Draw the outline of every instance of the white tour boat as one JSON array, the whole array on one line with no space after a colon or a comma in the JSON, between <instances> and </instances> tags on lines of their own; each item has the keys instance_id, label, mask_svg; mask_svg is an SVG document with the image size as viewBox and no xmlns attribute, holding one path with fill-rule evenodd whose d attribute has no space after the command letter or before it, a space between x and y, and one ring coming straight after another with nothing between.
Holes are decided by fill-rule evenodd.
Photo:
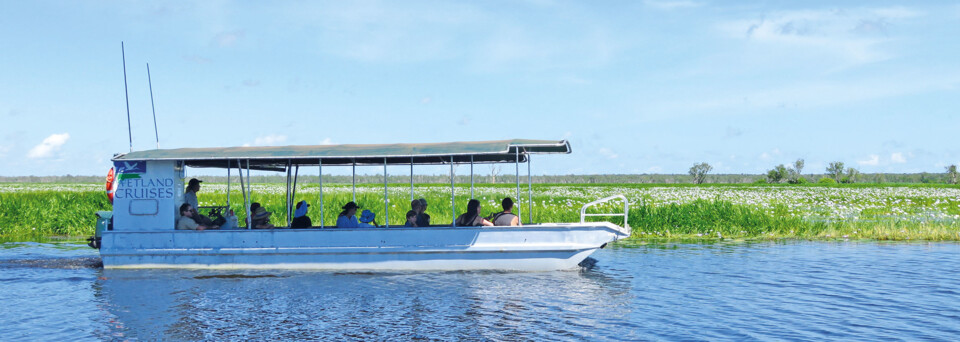
<instances>
[{"instance_id":1,"label":"white tour boat","mask_svg":"<svg viewBox=\"0 0 960 342\"><path fill-rule=\"evenodd\" d=\"M607 243L627 237L632 233L627 225L628 204L624 196L612 196L589 203L580 209L580 223L532 223L530 184L525 209L528 219L522 226L456 227L453 218L433 217L432 221L445 223L426 227L405 227L391 223L403 222L404 218L386 217L384 226L367 228L336 228L320 216L320 226L303 229L248 229L250 220L241 228L199 231L174 229L183 196L186 167L227 169L228 193L225 205L229 207L230 169L239 171L245 209L250 209L250 170L287 172L287 218L292 216L297 176L289 177L302 166L317 166L320 194L305 200L324 211L322 173L324 167L352 167L355 185L356 166L384 165L384 199L383 216L387 216L387 165L410 165L411 199L413 195L413 166L418 165L450 165L452 213L463 211L465 204L454 201L454 165L470 165L472 194L474 164L515 163L517 171L517 201L521 201L519 164L528 163L528 183L531 154L571 153L568 141L517 140L415 144L351 145L157 149L118 154L113 159L116 178L112 212L101 212L96 237L91 238L91 246L98 247L105 268L186 268L384 270L510 270L533 271L571 269ZM587 208L612 200L623 201L623 213L587 213ZM622 216L624 227L607 222L587 222L588 216Z\"/></svg>"}]
</instances>

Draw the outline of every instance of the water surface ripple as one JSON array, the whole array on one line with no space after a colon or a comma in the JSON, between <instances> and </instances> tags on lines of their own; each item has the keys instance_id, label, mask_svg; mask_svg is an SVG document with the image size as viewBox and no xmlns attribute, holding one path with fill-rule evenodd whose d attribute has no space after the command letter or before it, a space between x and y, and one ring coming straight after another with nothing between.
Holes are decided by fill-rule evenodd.
<instances>
[{"instance_id":1,"label":"water surface ripple","mask_svg":"<svg viewBox=\"0 0 960 342\"><path fill-rule=\"evenodd\" d=\"M4 243L0 249L0 304L0 334L3 340L317 340L888 340L955 340L960 334L960 244L946 243L771 242L765 243L676 244L602 250L594 255L598 265L588 270L532 273L484 272L426 272L362 273L279 271L102 270L95 251L79 244Z\"/></svg>"}]
</instances>

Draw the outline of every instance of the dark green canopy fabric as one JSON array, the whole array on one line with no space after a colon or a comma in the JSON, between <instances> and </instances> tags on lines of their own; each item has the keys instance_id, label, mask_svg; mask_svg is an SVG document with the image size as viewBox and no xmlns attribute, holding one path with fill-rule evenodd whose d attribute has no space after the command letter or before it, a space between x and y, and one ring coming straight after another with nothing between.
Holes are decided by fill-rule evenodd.
<instances>
[{"instance_id":1,"label":"dark green canopy fabric","mask_svg":"<svg viewBox=\"0 0 960 342\"><path fill-rule=\"evenodd\" d=\"M275 169L282 168L289 163L293 165L318 165L322 161L322 165L375 165L390 164L415 165L460 163L483 163L516 162L519 153L520 162L526 162L528 154L571 153L571 148L567 141L512 139L514 140L410 144L356 144L334 145L284 146L203 148L158 149L132 152L115 156L114 161L134 160L142 161L159 160L171 160L182 161L189 167L227 167L229 161L231 166L236 167L238 161L242 161L244 167L249 159L251 168L260 169Z\"/></svg>"}]
</instances>

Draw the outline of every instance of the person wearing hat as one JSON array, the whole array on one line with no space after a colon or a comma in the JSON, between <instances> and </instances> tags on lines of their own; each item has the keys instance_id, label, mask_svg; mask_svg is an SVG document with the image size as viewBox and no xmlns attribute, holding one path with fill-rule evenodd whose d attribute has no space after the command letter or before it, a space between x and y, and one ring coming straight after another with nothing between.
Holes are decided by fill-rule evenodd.
<instances>
[{"instance_id":1,"label":"person wearing hat","mask_svg":"<svg viewBox=\"0 0 960 342\"><path fill-rule=\"evenodd\" d=\"M200 185L201 181L195 178L191 178L189 182L184 193L184 203L190 204L192 208L196 211L199 206L197 195L197 193L200 189ZM205 216L195 212L193 218L196 222L200 224L209 226L213 224L213 221L209 218Z\"/></svg>"},{"instance_id":2,"label":"person wearing hat","mask_svg":"<svg viewBox=\"0 0 960 342\"><path fill-rule=\"evenodd\" d=\"M276 227L269 223L269 219L272 214L271 212L266 211L266 209L262 207L258 207L251 218L252 222L253 228L258 229L271 229Z\"/></svg>"},{"instance_id":3,"label":"person wearing hat","mask_svg":"<svg viewBox=\"0 0 960 342\"><path fill-rule=\"evenodd\" d=\"M338 216L336 228L349 228L372 227L377 227L374 214L368 210L363 211L367 222L371 222L374 224L363 223L359 222L356 216L356 211L360 208L356 203L351 201L342 207L343 211Z\"/></svg>"},{"instance_id":4,"label":"person wearing hat","mask_svg":"<svg viewBox=\"0 0 960 342\"><path fill-rule=\"evenodd\" d=\"M184 202L189 204L195 209L199 206L198 202L197 193L200 189L200 185L201 181L195 178L189 180L188 184L184 193Z\"/></svg>"},{"instance_id":5,"label":"person wearing hat","mask_svg":"<svg viewBox=\"0 0 960 342\"><path fill-rule=\"evenodd\" d=\"M304 199L296 204L296 209L293 220L291 222L291 228L308 228L312 227L312 220L306 215L308 211L309 205Z\"/></svg>"}]
</instances>

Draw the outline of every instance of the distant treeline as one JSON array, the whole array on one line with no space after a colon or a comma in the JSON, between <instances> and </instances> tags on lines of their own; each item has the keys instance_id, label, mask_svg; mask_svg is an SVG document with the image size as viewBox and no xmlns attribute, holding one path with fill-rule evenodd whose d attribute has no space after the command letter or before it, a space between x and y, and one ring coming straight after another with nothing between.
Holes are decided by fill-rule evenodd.
<instances>
[{"instance_id":1,"label":"distant treeline","mask_svg":"<svg viewBox=\"0 0 960 342\"><path fill-rule=\"evenodd\" d=\"M643 183L664 184L694 183L692 176L684 174L606 174L604 175L535 175L531 178L534 183L565 184L605 184L614 183L637 184ZM858 175L855 183L948 183L949 175L944 173L864 173ZM0 176L0 183L96 183L105 182L105 176L85 176L67 175L65 176ZM752 174L711 174L706 176L704 183L727 184L737 184L766 182L766 175ZM474 182L480 184L515 184L516 175L502 174L495 177L488 175L474 175ZM433 183L440 184L449 184L450 180L449 175L420 175L414 174L413 179L414 183L421 184ZM252 183L285 183L285 176L274 175L250 176ZM339 183L350 184L353 178L348 175L323 175L324 183ZM383 183L383 175L357 175L356 179L357 183ZM410 183L410 175L395 175L388 178L389 183ZM220 183L227 183L226 176L195 176L205 181ZM301 175L297 183L318 183L317 175ZM801 176L811 183L828 176L824 174L806 174ZM457 175L455 183L470 183L470 176ZM521 175L520 182L527 183L527 175ZM239 183L239 178L234 176L231 181Z\"/></svg>"}]
</instances>

